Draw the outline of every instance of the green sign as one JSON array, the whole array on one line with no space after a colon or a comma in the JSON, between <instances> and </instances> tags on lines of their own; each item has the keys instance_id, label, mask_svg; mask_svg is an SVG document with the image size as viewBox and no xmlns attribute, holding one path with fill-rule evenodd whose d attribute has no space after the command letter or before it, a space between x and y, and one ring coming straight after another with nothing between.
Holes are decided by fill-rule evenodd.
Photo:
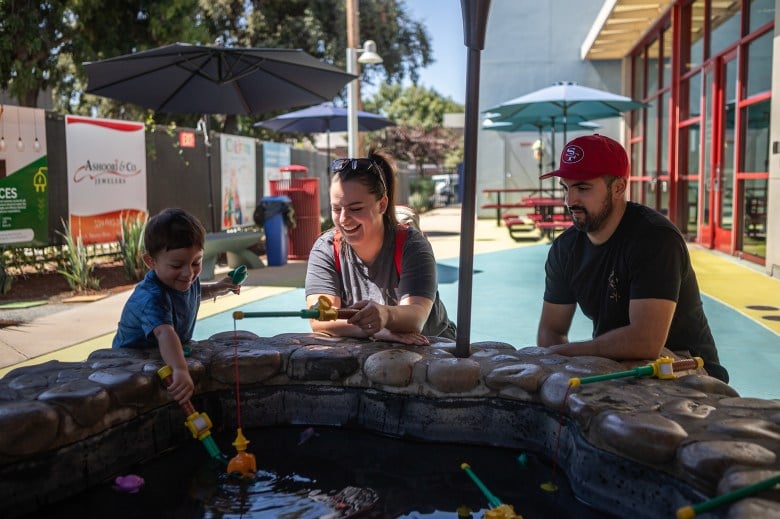
<instances>
[{"instance_id":1,"label":"green sign","mask_svg":"<svg viewBox=\"0 0 780 519\"><path fill-rule=\"evenodd\" d=\"M48 191L47 156L44 155L35 161L4 178L0 179L0 245L27 246L43 246L48 245Z\"/></svg>"}]
</instances>

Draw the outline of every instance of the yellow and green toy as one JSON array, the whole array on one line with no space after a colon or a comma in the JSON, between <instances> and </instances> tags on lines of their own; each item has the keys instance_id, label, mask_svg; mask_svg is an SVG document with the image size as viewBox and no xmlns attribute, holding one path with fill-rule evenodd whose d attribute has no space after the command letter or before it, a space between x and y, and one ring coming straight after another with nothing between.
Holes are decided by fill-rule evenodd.
<instances>
[{"instance_id":1,"label":"yellow and green toy","mask_svg":"<svg viewBox=\"0 0 780 519\"><path fill-rule=\"evenodd\" d=\"M677 519L693 519L697 514L701 514L723 505L728 504L743 498L765 490L770 490L775 486L780 484L780 473L772 477L724 494L698 504L682 507L677 510Z\"/></svg>"},{"instance_id":2,"label":"yellow and green toy","mask_svg":"<svg viewBox=\"0 0 780 519\"><path fill-rule=\"evenodd\" d=\"M192 433L193 437L201 441L211 457L224 464L227 458L222 454L211 435L212 422L206 413L201 413L197 412L191 402L188 400L179 404L185 414L186 418L184 426ZM173 382L172 378L173 370L167 365L165 365L156 372L167 389Z\"/></svg>"},{"instance_id":3,"label":"yellow and green toy","mask_svg":"<svg viewBox=\"0 0 780 519\"><path fill-rule=\"evenodd\" d=\"M329 299L324 296L320 296L317 304L310 308L297 311L273 311L249 312L237 311L233 313L233 318L237 320L248 318L281 317L298 317L306 319L315 319L321 321L327 321L341 319L347 319L357 313L357 310L351 309L333 308Z\"/></svg>"},{"instance_id":4,"label":"yellow and green toy","mask_svg":"<svg viewBox=\"0 0 780 519\"><path fill-rule=\"evenodd\" d=\"M661 357L650 364L643 366L639 366L629 370L618 372L592 376L583 378L570 378L569 383L569 387L577 387L584 384L629 377L655 377L659 379L675 379L675 372L686 370L697 369L703 367L703 358L697 357L675 361L668 357Z\"/></svg>"},{"instance_id":5,"label":"yellow and green toy","mask_svg":"<svg viewBox=\"0 0 780 519\"><path fill-rule=\"evenodd\" d=\"M461 464L461 468L465 471L487 499L490 509L484 515L484 519L523 519L521 515L515 513L513 506L502 503L500 499L493 494L476 475L472 470L469 464L465 462Z\"/></svg>"}]
</instances>

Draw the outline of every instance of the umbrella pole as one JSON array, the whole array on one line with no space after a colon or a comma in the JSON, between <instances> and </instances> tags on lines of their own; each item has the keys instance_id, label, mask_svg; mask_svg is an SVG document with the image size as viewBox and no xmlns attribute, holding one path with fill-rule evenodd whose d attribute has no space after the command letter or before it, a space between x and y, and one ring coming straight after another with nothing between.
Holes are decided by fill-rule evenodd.
<instances>
[{"instance_id":1,"label":"umbrella pole","mask_svg":"<svg viewBox=\"0 0 780 519\"><path fill-rule=\"evenodd\" d=\"M326 134L327 154L327 158L326 171L328 174L330 173L331 155L330 132L330 128L328 128Z\"/></svg>"},{"instance_id":2,"label":"umbrella pole","mask_svg":"<svg viewBox=\"0 0 780 519\"><path fill-rule=\"evenodd\" d=\"M212 178L211 153L211 143L209 133L209 119L207 115L203 115L202 119L204 122L202 128L204 139L206 153L207 169L208 197L209 195L208 206L210 215L211 227L211 232L218 232L214 209L214 196Z\"/></svg>"},{"instance_id":3,"label":"umbrella pole","mask_svg":"<svg viewBox=\"0 0 780 519\"><path fill-rule=\"evenodd\" d=\"M469 357L471 350L470 343L473 277L473 263L475 222L477 159L477 133L480 125L478 108L480 75L480 56L484 43L490 0L461 0L461 9L463 20L464 40L467 46L466 105L465 111L463 197L461 208L461 231L458 294L457 323L457 333L455 351L455 356L459 358Z\"/></svg>"},{"instance_id":4,"label":"umbrella pole","mask_svg":"<svg viewBox=\"0 0 780 519\"><path fill-rule=\"evenodd\" d=\"M539 137L539 156L538 161L539 177L543 176L543 163L544 157L543 136L543 132L541 124L538 129ZM543 182L541 178L539 180L539 196L543 195L542 194Z\"/></svg>"},{"instance_id":5,"label":"umbrella pole","mask_svg":"<svg viewBox=\"0 0 780 519\"><path fill-rule=\"evenodd\" d=\"M555 171L556 165L556 140L555 121L555 117L551 117L551 171ZM555 197L555 177L551 177L551 182L552 196Z\"/></svg>"}]
</instances>

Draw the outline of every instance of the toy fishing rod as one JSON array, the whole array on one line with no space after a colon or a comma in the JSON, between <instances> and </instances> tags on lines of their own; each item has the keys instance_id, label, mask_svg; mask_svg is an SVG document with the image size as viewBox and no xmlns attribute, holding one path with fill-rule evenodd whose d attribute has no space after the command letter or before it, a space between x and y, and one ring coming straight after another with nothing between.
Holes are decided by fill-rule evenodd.
<instances>
[{"instance_id":1,"label":"toy fishing rod","mask_svg":"<svg viewBox=\"0 0 780 519\"><path fill-rule=\"evenodd\" d=\"M200 440L208 452L210 456L221 463L226 463L227 458L222 454L211 435L212 422L206 413L200 413L196 411L190 400L179 404L187 417L184 425L189 429L195 439ZM173 382L172 378L173 370L167 365L165 365L156 372L167 389Z\"/></svg>"},{"instance_id":2,"label":"toy fishing rod","mask_svg":"<svg viewBox=\"0 0 780 519\"><path fill-rule=\"evenodd\" d=\"M471 469L470 464L463 462L461 467L469 476L487 499L491 509L484 514L484 519L523 519L521 515L516 514L512 505L505 504L501 503L500 499L490 492L490 491Z\"/></svg>"},{"instance_id":3,"label":"toy fishing rod","mask_svg":"<svg viewBox=\"0 0 780 519\"><path fill-rule=\"evenodd\" d=\"M311 308L298 311L275 311L249 312L237 311L233 313L233 318L237 320L247 318L284 317L299 317L305 319L315 319L321 321L327 321L341 319L347 319L356 314L359 310L353 309L341 308L337 309L332 307L330 300L326 297L320 296L318 303Z\"/></svg>"},{"instance_id":4,"label":"toy fishing rod","mask_svg":"<svg viewBox=\"0 0 780 519\"><path fill-rule=\"evenodd\" d=\"M769 490L780 483L780 474L772 477L727 493L721 495L707 501L694 505L682 507L677 510L677 519L691 519L700 514L722 505L731 503L735 501L764 490Z\"/></svg>"},{"instance_id":5,"label":"toy fishing rod","mask_svg":"<svg viewBox=\"0 0 780 519\"><path fill-rule=\"evenodd\" d=\"M576 387L580 385L585 384L621 378L634 377L643 377L652 376L661 379L674 379L674 372L693 369L697 369L703 367L703 359L699 357L695 357L676 361L668 357L661 357L650 364L633 368L629 370L618 372L581 378L569 378L569 387Z\"/></svg>"}]
</instances>

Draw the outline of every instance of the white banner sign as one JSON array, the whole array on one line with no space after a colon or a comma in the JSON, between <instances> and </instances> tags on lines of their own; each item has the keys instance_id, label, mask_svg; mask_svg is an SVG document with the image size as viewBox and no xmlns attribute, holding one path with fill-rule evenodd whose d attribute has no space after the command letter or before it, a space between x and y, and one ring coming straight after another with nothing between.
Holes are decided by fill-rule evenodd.
<instances>
[{"instance_id":1,"label":"white banner sign","mask_svg":"<svg viewBox=\"0 0 780 519\"><path fill-rule=\"evenodd\" d=\"M256 188L257 184L255 139L225 134L221 134L220 138L221 146L221 183L222 189L221 202L221 228L224 230L232 227L253 225L252 216L256 206Z\"/></svg>"},{"instance_id":2,"label":"white banner sign","mask_svg":"<svg viewBox=\"0 0 780 519\"><path fill-rule=\"evenodd\" d=\"M146 161L144 127L143 123L72 116L66 116L66 142L68 185L68 195L71 231L74 238L80 235L84 244L114 242L121 234L120 218L129 219L147 213L146 196Z\"/></svg>"}]
</instances>

